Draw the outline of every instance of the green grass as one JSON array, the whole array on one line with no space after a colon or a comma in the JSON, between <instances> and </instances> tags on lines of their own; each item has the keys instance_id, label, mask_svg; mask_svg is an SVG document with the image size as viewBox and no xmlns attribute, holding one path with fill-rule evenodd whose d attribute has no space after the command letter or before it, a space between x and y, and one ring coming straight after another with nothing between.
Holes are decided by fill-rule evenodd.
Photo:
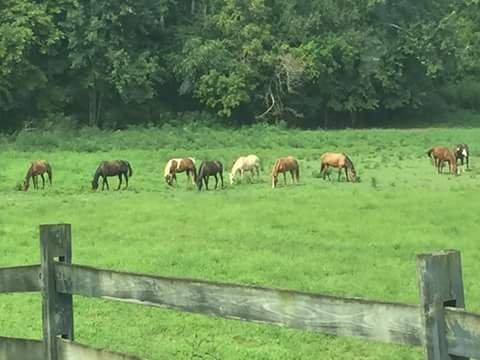
<instances>
[{"instance_id":1,"label":"green grass","mask_svg":"<svg viewBox=\"0 0 480 360\"><path fill-rule=\"evenodd\" d=\"M277 287L344 296L358 296L370 299L418 303L415 258L416 253L452 248L462 251L467 308L480 312L480 288L474 280L480 269L477 235L480 230L478 207L480 196L479 143L480 129L382 130L317 132L257 127L234 130L186 129L135 129L118 133L94 132L62 137L58 134L42 133L35 146L26 141L32 133L16 139L0 139L0 267L39 263L38 224L66 222L73 225L74 262L109 269ZM75 328L77 340L90 345L136 354L149 359L423 359L421 349L350 339L144 307L75 297ZM198 159L221 159L228 169L236 156L256 152L264 162L262 179L217 191L199 192L186 185L186 177L180 174L178 188L168 188L162 179L163 167L168 157L190 155ZM0 335L35 338L41 337L40 295L0 295ZM466 141L473 149L472 170L459 177L435 175L425 152L433 144L453 144ZM128 191L90 192L90 181L95 168L102 159L128 158L135 171ZM326 150L348 151L357 168L362 182L355 184L318 179L319 155ZM18 192L14 186L23 179L30 159L47 158L54 168L54 186L43 191ZM290 154L298 157L301 164L301 184L271 190L268 174L276 157ZM110 184L114 188L118 181L112 177ZM53 145L44 139L57 138Z\"/></svg>"}]
</instances>

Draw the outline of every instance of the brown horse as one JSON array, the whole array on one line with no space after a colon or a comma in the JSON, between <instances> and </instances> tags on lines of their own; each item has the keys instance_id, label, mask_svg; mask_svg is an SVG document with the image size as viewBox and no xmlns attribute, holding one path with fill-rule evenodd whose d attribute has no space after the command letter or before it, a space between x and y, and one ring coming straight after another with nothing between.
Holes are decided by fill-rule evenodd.
<instances>
[{"instance_id":1,"label":"brown horse","mask_svg":"<svg viewBox=\"0 0 480 360\"><path fill-rule=\"evenodd\" d=\"M31 162L31 165L27 173L23 183L23 190L26 191L29 189L30 179L33 178L34 189L38 189L38 180L37 176L40 175L42 182L42 190L45 186L45 182L44 173L47 173L50 185L52 185L52 170L50 164L45 160L36 160Z\"/></svg>"},{"instance_id":2,"label":"brown horse","mask_svg":"<svg viewBox=\"0 0 480 360\"><path fill-rule=\"evenodd\" d=\"M195 159L188 157L190 158L180 158L170 159L167 163L164 170L164 178L168 185L172 186L174 179L177 184L176 173L186 172L187 178L189 182L191 178L193 184L195 185L197 174L195 164Z\"/></svg>"},{"instance_id":3,"label":"brown horse","mask_svg":"<svg viewBox=\"0 0 480 360\"><path fill-rule=\"evenodd\" d=\"M277 159L273 167L271 177L272 175L272 188L276 188L278 181L278 174L283 173L284 183L286 186L286 172L289 171L291 175L292 179L292 183L299 183L299 165L297 160L291 156L288 156Z\"/></svg>"},{"instance_id":4,"label":"brown horse","mask_svg":"<svg viewBox=\"0 0 480 360\"><path fill-rule=\"evenodd\" d=\"M349 157L344 153L336 153L328 152L323 154L322 154L320 158L321 162L321 169L320 174L323 175L324 180L327 176L330 180L330 176L328 171L329 167L333 167L338 168L338 181L340 181L342 169L344 169L347 182L350 181L349 174L350 171L352 183L357 180L357 175L353 163Z\"/></svg>"},{"instance_id":5,"label":"brown horse","mask_svg":"<svg viewBox=\"0 0 480 360\"><path fill-rule=\"evenodd\" d=\"M119 190L121 186L122 182L122 174L125 178L126 184L125 189L128 188L128 177L133 175L133 172L129 162L125 160L113 160L109 161L105 161L101 162L96 171L92 181L92 190L97 190L99 185L98 181L101 176L103 180L102 185L102 192L106 184L108 191L109 189L109 185L106 177L113 176L118 176L119 182L117 190Z\"/></svg>"},{"instance_id":6,"label":"brown horse","mask_svg":"<svg viewBox=\"0 0 480 360\"><path fill-rule=\"evenodd\" d=\"M442 171L443 167L445 161L449 163L450 173L454 175L458 175L457 169L456 158L453 152L448 148L444 146L436 146L427 151L427 157L431 158L432 162L437 169L439 175Z\"/></svg>"}]
</instances>

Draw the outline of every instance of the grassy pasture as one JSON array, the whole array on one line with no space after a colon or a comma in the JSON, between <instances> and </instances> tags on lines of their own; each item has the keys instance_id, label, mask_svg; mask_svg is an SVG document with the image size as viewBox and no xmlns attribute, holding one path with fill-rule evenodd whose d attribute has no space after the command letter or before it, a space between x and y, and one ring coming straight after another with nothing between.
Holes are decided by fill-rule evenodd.
<instances>
[{"instance_id":1,"label":"grassy pasture","mask_svg":"<svg viewBox=\"0 0 480 360\"><path fill-rule=\"evenodd\" d=\"M73 224L74 262L111 269L277 287L338 295L417 303L415 255L420 252L451 248L462 250L467 308L480 312L480 288L474 280L480 269L477 235L480 231L479 210L480 168L476 167L480 157L480 129L383 130L315 132L256 127L237 130L211 130L204 128L133 130L111 133L86 130L74 135L45 133L35 137L31 134L22 135L14 142L0 137L0 267L39 263L38 224L65 222ZM423 357L419 349L374 343L169 311L75 297L75 327L77 340L90 345L136 354L147 359L418 359ZM264 169L261 179L231 187L225 172L226 189L199 193L186 185L186 175L178 175L178 188L167 188L162 179L163 167L168 157L190 155L198 159L220 159L228 170L236 156L255 152L263 161ZM0 300L0 335L39 338L41 334L41 304L39 295L1 295ZM473 149L472 170L459 177L436 175L425 153L432 144L453 144L466 141ZM128 191L93 192L89 190L93 172L102 159L128 158L134 171ZM362 180L358 184L338 183L334 172L330 182L319 179L319 155L326 150L348 151ZM25 175L29 161L36 158L47 158L54 168L54 186L43 191L18 192L14 187ZM301 185L270 189L269 173L276 156L295 155L301 163ZM117 179L112 178L109 185L116 187Z\"/></svg>"}]
</instances>

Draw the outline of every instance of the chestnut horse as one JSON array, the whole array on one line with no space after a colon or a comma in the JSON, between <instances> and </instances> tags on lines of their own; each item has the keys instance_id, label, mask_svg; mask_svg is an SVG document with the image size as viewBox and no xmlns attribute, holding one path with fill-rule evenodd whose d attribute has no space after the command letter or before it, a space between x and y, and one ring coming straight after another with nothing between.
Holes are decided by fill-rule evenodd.
<instances>
[{"instance_id":1,"label":"chestnut horse","mask_svg":"<svg viewBox=\"0 0 480 360\"><path fill-rule=\"evenodd\" d=\"M118 176L119 182L117 190L119 190L121 186L122 182L122 174L125 178L126 184L125 189L128 188L128 178L132 176L133 172L129 162L125 160L112 160L101 162L96 171L92 181L92 190L97 190L99 185L98 181L101 176L103 180L102 185L102 191L104 190L105 184L109 191L109 185L106 177L114 176Z\"/></svg>"},{"instance_id":2,"label":"chestnut horse","mask_svg":"<svg viewBox=\"0 0 480 360\"><path fill-rule=\"evenodd\" d=\"M222 188L224 187L223 176L223 164L219 161L203 161L200 165L196 182L199 191L200 189L201 191L203 182L205 183L206 190L208 190L208 181L210 176L214 176L216 181L215 185L215 189L217 189L218 181L217 173L221 180L221 184Z\"/></svg>"},{"instance_id":3,"label":"chestnut horse","mask_svg":"<svg viewBox=\"0 0 480 360\"><path fill-rule=\"evenodd\" d=\"M37 176L40 175L42 182L42 189L46 188L45 187L45 182L44 173L47 173L50 185L52 185L52 170L50 164L45 160L36 160L31 162L31 165L27 173L23 183L23 190L26 191L29 189L30 181L32 177L34 189L38 189L38 180Z\"/></svg>"},{"instance_id":4,"label":"chestnut horse","mask_svg":"<svg viewBox=\"0 0 480 360\"><path fill-rule=\"evenodd\" d=\"M186 172L188 182L192 178L192 184L196 185L195 184L196 179L197 175L195 164L195 160L190 157L186 158L178 158L170 159L167 163L164 170L164 178L168 185L172 186L174 180L176 184L177 182L176 173Z\"/></svg>"},{"instance_id":5,"label":"chestnut horse","mask_svg":"<svg viewBox=\"0 0 480 360\"><path fill-rule=\"evenodd\" d=\"M284 183L286 186L286 172L289 171L291 175L292 179L292 183L299 183L299 166L298 162L293 156L288 156L277 159L273 167L271 177L272 175L272 188L276 188L278 181L278 174L283 173Z\"/></svg>"},{"instance_id":6,"label":"chestnut horse","mask_svg":"<svg viewBox=\"0 0 480 360\"><path fill-rule=\"evenodd\" d=\"M455 148L454 150L454 154L458 164L458 160L462 161L461 162L463 172L465 171L464 162L466 162L466 168L469 169L469 157L470 153L469 148L467 144L458 144Z\"/></svg>"},{"instance_id":7,"label":"chestnut horse","mask_svg":"<svg viewBox=\"0 0 480 360\"><path fill-rule=\"evenodd\" d=\"M258 178L260 175L260 170L261 166L259 158L255 155L249 155L247 156L243 156L238 158L235 162L231 170L230 175L230 183L232 184L234 183L234 179L237 173L240 173L241 180L243 180L244 172L247 171L251 171L252 178L255 172Z\"/></svg>"},{"instance_id":8,"label":"chestnut horse","mask_svg":"<svg viewBox=\"0 0 480 360\"><path fill-rule=\"evenodd\" d=\"M428 151L427 154L428 157L431 158L432 162L437 169L439 175L441 173L443 168L443 164L446 160L449 164L450 173L454 175L458 175L458 171L456 161L457 160L453 152L448 148L444 146L435 146Z\"/></svg>"},{"instance_id":9,"label":"chestnut horse","mask_svg":"<svg viewBox=\"0 0 480 360\"><path fill-rule=\"evenodd\" d=\"M322 154L320 158L321 162L321 169L320 174L323 175L324 180L327 176L330 180L330 176L328 172L328 167L333 167L338 168L338 181L340 181L342 169L344 169L347 182L350 181L349 174L350 171L352 183L357 180L357 175L353 163L349 157L344 153L338 153L328 152L323 154Z\"/></svg>"}]
</instances>

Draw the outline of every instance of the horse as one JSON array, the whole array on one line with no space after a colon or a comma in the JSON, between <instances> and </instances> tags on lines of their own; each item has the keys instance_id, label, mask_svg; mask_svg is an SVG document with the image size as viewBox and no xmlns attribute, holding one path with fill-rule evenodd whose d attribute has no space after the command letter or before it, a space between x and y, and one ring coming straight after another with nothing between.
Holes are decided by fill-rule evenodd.
<instances>
[{"instance_id":1,"label":"horse","mask_svg":"<svg viewBox=\"0 0 480 360\"><path fill-rule=\"evenodd\" d=\"M238 158L235 162L231 170L230 175L230 184L234 184L234 178L239 171L242 181L243 180L244 172L247 171L251 171L252 178L256 172L257 178L260 176L260 170L261 166L259 158L255 155L250 155L244 156Z\"/></svg>"},{"instance_id":2,"label":"horse","mask_svg":"<svg viewBox=\"0 0 480 360\"><path fill-rule=\"evenodd\" d=\"M28 170L23 183L23 191L28 191L30 183L30 179L33 178L34 189L38 189L38 180L37 176L40 175L42 182L42 189L46 188L45 187L45 182L44 173L47 173L49 184L52 185L52 170L50 164L45 160L36 160L31 162L31 165Z\"/></svg>"},{"instance_id":3,"label":"horse","mask_svg":"<svg viewBox=\"0 0 480 360\"><path fill-rule=\"evenodd\" d=\"M443 169L443 164L446 160L449 164L450 173L454 175L458 175L458 172L456 160L454 153L448 148L444 146L436 146L427 151L427 156L431 159L433 164L437 169L439 175Z\"/></svg>"},{"instance_id":4,"label":"horse","mask_svg":"<svg viewBox=\"0 0 480 360\"><path fill-rule=\"evenodd\" d=\"M188 182L192 178L192 184L195 185L196 177L197 177L197 173L195 165L195 160L190 157L186 158L178 158L170 159L167 163L164 170L164 178L168 185L173 186L174 179L176 184L177 182L176 173L186 172Z\"/></svg>"},{"instance_id":5,"label":"horse","mask_svg":"<svg viewBox=\"0 0 480 360\"><path fill-rule=\"evenodd\" d=\"M278 174L283 173L284 183L286 186L286 172L289 171L291 175L292 179L292 183L299 183L299 165L297 160L291 156L288 156L277 159L273 167L271 176L272 178L272 188L276 187L278 180Z\"/></svg>"},{"instance_id":6,"label":"horse","mask_svg":"<svg viewBox=\"0 0 480 360\"><path fill-rule=\"evenodd\" d=\"M125 178L126 184L125 189L128 188L128 178L132 176L133 172L131 166L129 162L125 160L112 160L108 161L102 161L97 168L94 176L92 182L92 190L97 190L99 185L98 181L101 176L103 180L102 185L102 191L104 190L105 184L109 191L109 186L108 182L107 177L112 176L118 176L119 182L117 190L119 190L121 186L122 182L122 174Z\"/></svg>"},{"instance_id":7,"label":"horse","mask_svg":"<svg viewBox=\"0 0 480 360\"><path fill-rule=\"evenodd\" d=\"M198 172L196 182L199 192L202 188L203 181L207 190L208 190L208 181L210 176L214 176L216 181L215 185L215 189L217 189L218 181L217 173L221 180L221 184L222 188L224 187L223 176L223 164L219 161L203 161L200 166Z\"/></svg>"},{"instance_id":8,"label":"horse","mask_svg":"<svg viewBox=\"0 0 480 360\"><path fill-rule=\"evenodd\" d=\"M454 154L458 165L458 160L462 161L461 162L462 167L462 171L465 171L464 162L465 160L466 164L466 168L469 169L469 154L470 156L469 148L467 144L458 144L454 150Z\"/></svg>"},{"instance_id":9,"label":"horse","mask_svg":"<svg viewBox=\"0 0 480 360\"><path fill-rule=\"evenodd\" d=\"M340 181L342 169L344 169L347 183L350 181L349 172L351 173L351 178L352 182L357 181L357 175L353 163L349 157L344 153L338 153L328 152L320 155L321 166L320 175L324 175L323 176L324 181L328 175L329 180L330 176L328 172L329 167L333 167L338 168L338 181Z\"/></svg>"}]
</instances>

